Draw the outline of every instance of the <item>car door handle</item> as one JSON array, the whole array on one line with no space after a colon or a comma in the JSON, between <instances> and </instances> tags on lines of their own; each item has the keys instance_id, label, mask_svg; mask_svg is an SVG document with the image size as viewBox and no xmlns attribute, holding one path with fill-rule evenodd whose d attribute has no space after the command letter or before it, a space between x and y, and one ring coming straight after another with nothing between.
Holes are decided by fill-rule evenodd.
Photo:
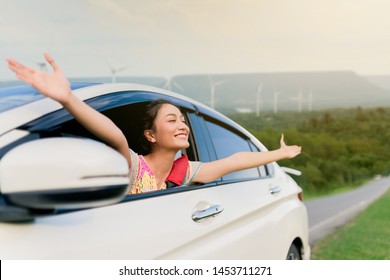
<instances>
[{"instance_id":1,"label":"car door handle","mask_svg":"<svg viewBox=\"0 0 390 280\"><path fill-rule=\"evenodd\" d=\"M277 186L272 186L274 187L270 187L269 190L271 194L276 194L280 192L281 191L281 187Z\"/></svg>"},{"instance_id":2,"label":"car door handle","mask_svg":"<svg viewBox=\"0 0 390 280\"><path fill-rule=\"evenodd\" d=\"M192 219L196 222L209 217L214 216L222 212L224 209L222 205L214 205L206 209L193 212L192 217Z\"/></svg>"}]
</instances>

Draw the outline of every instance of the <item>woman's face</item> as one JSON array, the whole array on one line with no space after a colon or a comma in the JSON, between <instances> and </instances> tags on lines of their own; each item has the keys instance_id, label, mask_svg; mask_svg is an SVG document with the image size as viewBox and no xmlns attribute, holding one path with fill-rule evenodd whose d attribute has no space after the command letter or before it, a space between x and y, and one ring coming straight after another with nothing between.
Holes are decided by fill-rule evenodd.
<instances>
[{"instance_id":1,"label":"woman's face","mask_svg":"<svg viewBox=\"0 0 390 280\"><path fill-rule=\"evenodd\" d=\"M189 138L189 127L185 124L185 119L180 110L176 107L170 104L163 104L158 112L154 123L155 131L149 130L144 133L148 140L154 144L154 149L171 149L175 151L181 150L189 147L188 136Z\"/></svg>"}]
</instances>

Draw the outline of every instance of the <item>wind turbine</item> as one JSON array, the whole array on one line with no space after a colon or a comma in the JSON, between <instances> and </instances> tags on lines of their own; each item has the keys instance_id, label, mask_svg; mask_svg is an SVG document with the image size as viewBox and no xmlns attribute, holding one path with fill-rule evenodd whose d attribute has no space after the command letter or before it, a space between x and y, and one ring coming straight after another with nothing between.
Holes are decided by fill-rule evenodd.
<instances>
[{"instance_id":1,"label":"wind turbine","mask_svg":"<svg viewBox=\"0 0 390 280\"><path fill-rule=\"evenodd\" d=\"M261 97L261 93L263 85L263 83L261 82L258 87L256 94L256 116L259 117L260 113L260 107Z\"/></svg>"},{"instance_id":2,"label":"wind turbine","mask_svg":"<svg viewBox=\"0 0 390 280\"><path fill-rule=\"evenodd\" d=\"M301 112L302 112L302 105L303 99L302 90L300 90L298 96L296 97L291 98L291 99L296 100L297 100L298 104L298 111Z\"/></svg>"},{"instance_id":3,"label":"wind turbine","mask_svg":"<svg viewBox=\"0 0 390 280\"><path fill-rule=\"evenodd\" d=\"M209 80L210 84L211 98L211 108L214 109L215 109L215 91L217 86L222 84L226 81L213 81L211 77L211 75L208 75Z\"/></svg>"},{"instance_id":4,"label":"wind turbine","mask_svg":"<svg viewBox=\"0 0 390 280\"><path fill-rule=\"evenodd\" d=\"M116 82L116 77L118 72L124 71L126 69L130 67L129 65L124 67L118 68L114 68L108 61L107 63L109 66L111 70L111 82L114 83Z\"/></svg>"}]
</instances>

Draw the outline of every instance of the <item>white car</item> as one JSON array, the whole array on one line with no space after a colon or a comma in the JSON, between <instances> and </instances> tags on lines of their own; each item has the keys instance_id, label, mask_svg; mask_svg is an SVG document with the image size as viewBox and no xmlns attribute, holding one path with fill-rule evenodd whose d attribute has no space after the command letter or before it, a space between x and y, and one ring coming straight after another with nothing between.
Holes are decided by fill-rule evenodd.
<instances>
[{"instance_id":1,"label":"white car","mask_svg":"<svg viewBox=\"0 0 390 280\"><path fill-rule=\"evenodd\" d=\"M0 259L288 259L310 259L310 248L308 241L308 220L306 208L302 202L302 190L287 173L291 169L284 169L274 162L267 165L230 174L214 182L187 187L178 187L165 190L133 195L126 195L128 181L126 160L118 153L94 137L75 121L72 116L57 103L42 96L29 86L0 89ZM132 149L138 151L138 135L142 133L141 118L146 103L159 98L167 99L181 108L191 129L190 148L184 151L190 159L205 162L225 157L238 151L266 151L265 147L252 135L233 121L196 101L162 89L132 84L72 84L74 93L88 104L109 117L123 130Z\"/></svg>"}]
</instances>

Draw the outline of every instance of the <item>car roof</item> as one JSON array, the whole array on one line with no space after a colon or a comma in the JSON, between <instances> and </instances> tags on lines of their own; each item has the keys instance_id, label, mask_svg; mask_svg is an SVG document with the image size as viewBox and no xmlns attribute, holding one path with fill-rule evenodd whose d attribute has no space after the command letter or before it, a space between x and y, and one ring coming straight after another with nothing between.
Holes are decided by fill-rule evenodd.
<instances>
[{"instance_id":1,"label":"car roof","mask_svg":"<svg viewBox=\"0 0 390 280\"><path fill-rule=\"evenodd\" d=\"M30 86L26 86L20 85L22 86L16 86L6 87L0 88L0 113L22 106L44 98L44 96L40 94L37 90ZM71 83L71 89L73 90L84 87L92 85L97 83Z\"/></svg>"}]
</instances>

